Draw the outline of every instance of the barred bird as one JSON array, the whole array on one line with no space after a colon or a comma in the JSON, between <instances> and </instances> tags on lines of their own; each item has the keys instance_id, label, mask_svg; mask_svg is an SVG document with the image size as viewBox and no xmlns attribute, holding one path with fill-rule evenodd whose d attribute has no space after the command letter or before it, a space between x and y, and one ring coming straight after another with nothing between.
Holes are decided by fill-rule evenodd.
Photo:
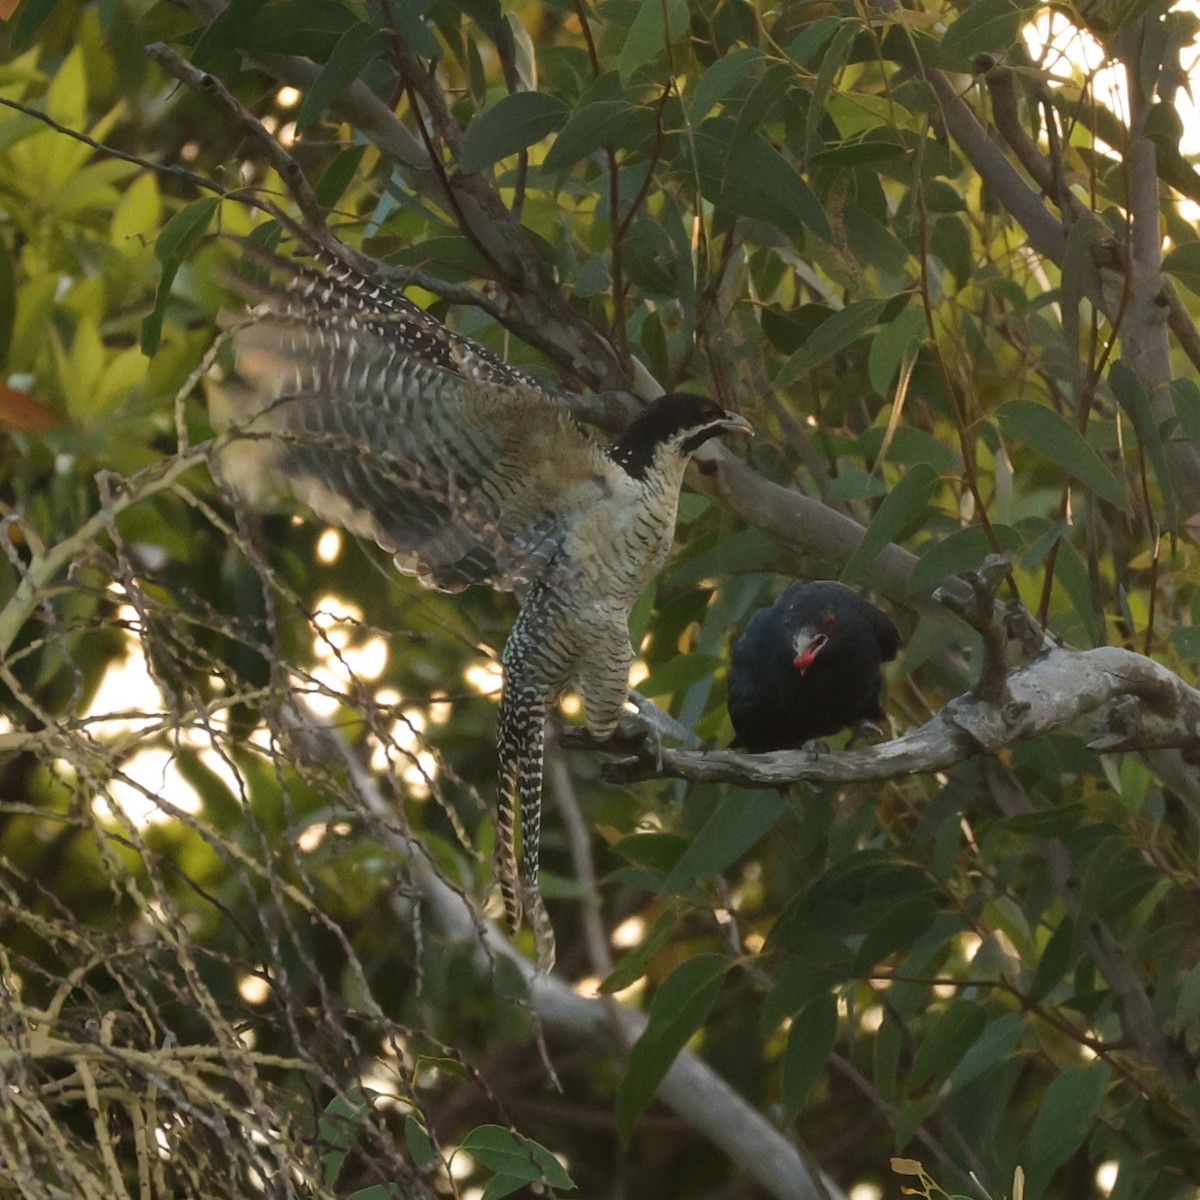
<instances>
[{"instance_id":1,"label":"barred bird","mask_svg":"<svg viewBox=\"0 0 1200 1200\"><path fill-rule=\"evenodd\" d=\"M503 682L497 725L498 758L497 871L508 921L515 933L525 912L535 935L539 968L549 972L555 957L553 932L538 886L544 737L548 710L572 687L581 692L589 731L599 741L612 737L625 708L632 656L627 625L632 605L668 557L686 464L705 441L730 431L752 432L747 420L696 394L668 394L649 405L607 448L588 435L554 396L483 347L453 332L391 288L322 250L312 264L288 263L289 280L277 290L247 289L258 304L231 332L238 378L226 390L227 417L236 431L224 469L239 491L286 490L326 521L378 542L400 570L432 588L452 592L477 583L517 593L522 606L502 654Z\"/></svg>"},{"instance_id":2,"label":"barred bird","mask_svg":"<svg viewBox=\"0 0 1200 1200\"><path fill-rule=\"evenodd\" d=\"M885 720L880 701L882 683L881 664L896 658L901 638L889 616L844 585L831 581L793 582L773 605L756 613L734 648L729 679L728 709L736 734L734 745L753 753L796 748L809 741L861 723Z\"/></svg>"}]
</instances>

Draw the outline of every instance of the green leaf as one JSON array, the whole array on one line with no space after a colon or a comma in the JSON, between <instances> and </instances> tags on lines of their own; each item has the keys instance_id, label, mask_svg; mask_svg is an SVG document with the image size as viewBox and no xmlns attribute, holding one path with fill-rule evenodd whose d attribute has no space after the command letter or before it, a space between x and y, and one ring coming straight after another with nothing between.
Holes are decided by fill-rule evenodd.
<instances>
[{"instance_id":1,"label":"green leaf","mask_svg":"<svg viewBox=\"0 0 1200 1200\"><path fill-rule=\"evenodd\" d=\"M1196 964L1190 971L1181 984L1175 1004L1173 1021L1171 1027L1173 1031L1183 1031L1195 1024L1200 1017L1200 964Z\"/></svg>"},{"instance_id":2,"label":"green leaf","mask_svg":"<svg viewBox=\"0 0 1200 1200\"><path fill-rule=\"evenodd\" d=\"M336 1183L349 1149L361 1133L364 1115L371 1110L371 1094L359 1088L352 1088L343 1096L335 1096L326 1107L318 1122L318 1141L323 1150L322 1163L322 1178L325 1186L330 1189Z\"/></svg>"},{"instance_id":3,"label":"green leaf","mask_svg":"<svg viewBox=\"0 0 1200 1200\"><path fill-rule=\"evenodd\" d=\"M972 526L954 532L947 537L932 544L922 555L907 582L908 594L930 592L947 577L978 568L994 547L983 526ZM1003 525L995 525L991 528L1002 551L1017 551L1022 545L1022 540L1016 529Z\"/></svg>"},{"instance_id":4,"label":"green leaf","mask_svg":"<svg viewBox=\"0 0 1200 1200\"><path fill-rule=\"evenodd\" d=\"M1056 411L1045 405L1028 400L1012 400L997 409L997 417L1001 428L1007 436L1024 443L1036 453L1059 466L1098 496L1117 507L1128 516L1133 514L1122 483L1074 427Z\"/></svg>"},{"instance_id":5,"label":"green leaf","mask_svg":"<svg viewBox=\"0 0 1200 1200\"><path fill-rule=\"evenodd\" d=\"M1088 1135L1090 1123L1104 1095L1110 1076L1110 1068L1101 1062L1068 1069L1052 1081L1046 1091L1029 1135L1029 1151L1038 1165L1053 1166L1068 1159Z\"/></svg>"},{"instance_id":6,"label":"green leaf","mask_svg":"<svg viewBox=\"0 0 1200 1200\"><path fill-rule=\"evenodd\" d=\"M1041 811L1019 814L999 822L1003 828L1026 837L1043 838L1061 837L1080 827L1088 819L1088 810L1083 804L1059 804Z\"/></svg>"},{"instance_id":7,"label":"green leaf","mask_svg":"<svg viewBox=\"0 0 1200 1200\"><path fill-rule=\"evenodd\" d=\"M626 34L618 62L619 73L622 83L627 83L640 68L655 61L668 45L674 43L684 36L689 24L689 16L686 0L643 0Z\"/></svg>"},{"instance_id":8,"label":"green leaf","mask_svg":"<svg viewBox=\"0 0 1200 1200\"><path fill-rule=\"evenodd\" d=\"M723 978L732 965L732 960L722 954L704 954L691 959L675 970L656 992L650 1006L648 1023L632 1049L626 1073L619 1086L617 1100L618 1128L622 1142L626 1144L634 1121L648 1106L656 1090L680 1051L708 1016L719 992Z\"/></svg>"},{"instance_id":9,"label":"green leaf","mask_svg":"<svg viewBox=\"0 0 1200 1200\"><path fill-rule=\"evenodd\" d=\"M1162 261L1162 270L1171 275L1191 291L1200 295L1200 241L1189 241L1176 246L1166 254Z\"/></svg>"},{"instance_id":10,"label":"green leaf","mask_svg":"<svg viewBox=\"0 0 1200 1200\"><path fill-rule=\"evenodd\" d=\"M805 148L811 151L822 145L819 133L823 121L828 120L827 104L835 82L846 63L850 50L858 35L859 29L856 22L848 20L843 22L829 44L823 49L817 74L807 106L804 141Z\"/></svg>"},{"instance_id":11,"label":"green leaf","mask_svg":"<svg viewBox=\"0 0 1200 1200\"><path fill-rule=\"evenodd\" d=\"M969 63L979 54L1000 52L1009 48L1015 41L1024 18L1024 8L1010 0L974 0L948 28L942 40L941 49L943 57Z\"/></svg>"},{"instance_id":12,"label":"green leaf","mask_svg":"<svg viewBox=\"0 0 1200 1200\"><path fill-rule=\"evenodd\" d=\"M1121 360L1112 364L1109 373L1109 383L1122 408L1133 422L1140 445L1150 461L1162 495L1163 527L1172 532L1178 531L1178 518L1171 476L1167 466L1162 438L1151 408L1149 396L1141 380Z\"/></svg>"},{"instance_id":13,"label":"green leaf","mask_svg":"<svg viewBox=\"0 0 1200 1200\"><path fill-rule=\"evenodd\" d=\"M879 141L865 141L857 139L832 146L809 156L809 163L814 166L831 166L854 167L871 165L904 157L906 153L903 147L893 142Z\"/></svg>"},{"instance_id":14,"label":"green leaf","mask_svg":"<svg viewBox=\"0 0 1200 1200\"><path fill-rule=\"evenodd\" d=\"M788 1040L782 1059L782 1099L789 1118L796 1118L813 1087L822 1074L837 1037L837 1002L834 995L825 993L809 1004L794 1018L788 1033Z\"/></svg>"},{"instance_id":15,"label":"green leaf","mask_svg":"<svg viewBox=\"0 0 1200 1200\"><path fill-rule=\"evenodd\" d=\"M305 94L297 115L297 125L302 130L309 130L320 117L365 70L374 59L386 50L387 43L383 33L363 22L356 22L341 35L328 59Z\"/></svg>"},{"instance_id":16,"label":"green leaf","mask_svg":"<svg viewBox=\"0 0 1200 1200\"><path fill-rule=\"evenodd\" d=\"M715 876L750 848L775 825L785 808L783 797L778 792L749 789L733 789L724 796L668 875L662 886L664 892L685 890L695 879Z\"/></svg>"},{"instance_id":17,"label":"green leaf","mask_svg":"<svg viewBox=\"0 0 1200 1200\"><path fill-rule=\"evenodd\" d=\"M989 1022L975 1042L965 1052L946 1080L946 1088L952 1091L965 1086L994 1066L1009 1059L1019 1043L1023 1026L1023 1016L1015 1012L1006 1014Z\"/></svg>"},{"instance_id":18,"label":"green leaf","mask_svg":"<svg viewBox=\"0 0 1200 1200\"><path fill-rule=\"evenodd\" d=\"M980 1006L972 1001L958 1000L934 1018L927 1034L917 1047L908 1079L909 1084L913 1089L934 1078L940 1081L950 1074L965 1052L981 1035L986 1025L986 1015Z\"/></svg>"},{"instance_id":19,"label":"green leaf","mask_svg":"<svg viewBox=\"0 0 1200 1200\"><path fill-rule=\"evenodd\" d=\"M559 131L542 164L544 170L554 171L567 168L619 138L625 146L630 144L630 128L644 127L644 133L648 135L653 129L653 114L643 107L625 100L598 100L578 108L568 119Z\"/></svg>"},{"instance_id":20,"label":"green leaf","mask_svg":"<svg viewBox=\"0 0 1200 1200\"><path fill-rule=\"evenodd\" d=\"M807 25L784 50L789 59L798 66L806 66L833 36L842 22L840 18L832 15L821 17Z\"/></svg>"},{"instance_id":21,"label":"green leaf","mask_svg":"<svg viewBox=\"0 0 1200 1200\"><path fill-rule=\"evenodd\" d=\"M889 301L883 298L874 298L855 302L835 312L820 324L809 337L804 346L787 360L776 375L773 386L777 389L784 390L802 375L812 370L852 344L875 324Z\"/></svg>"},{"instance_id":22,"label":"green leaf","mask_svg":"<svg viewBox=\"0 0 1200 1200\"><path fill-rule=\"evenodd\" d=\"M572 1180L552 1153L538 1143L515 1134L508 1128L497 1125L482 1125L468 1132L459 1146L481 1165L501 1175L530 1182L543 1182L553 1188L575 1188Z\"/></svg>"},{"instance_id":23,"label":"green leaf","mask_svg":"<svg viewBox=\"0 0 1200 1200\"><path fill-rule=\"evenodd\" d=\"M164 227L156 241L155 254L161 265L161 274L154 307L149 315L143 320L141 332L141 350L148 357L155 353L161 341L162 324L173 281L180 266L202 239L219 204L217 197L206 197L190 203L171 218Z\"/></svg>"},{"instance_id":24,"label":"green leaf","mask_svg":"<svg viewBox=\"0 0 1200 1200\"><path fill-rule=\"evenodd\" d=\"M829 241L833 236L819 199L789 161L757 130L737 141L737 154L732 153L738 131L736 123L725 117L713 117L699 126L693 138L702 192L713 203L736 214L773 223L793 237L803 237L806 228Z\"/></svg>"},{"instance_id":25,"label":"green leaf","mask_svg":"<svg viewBox=\"0 0 1200 1200\"><path fill-rule=\"evenodd\" d=\"M900 896L886 904L877 905L877 914L856 953L855 961L865 973L891 955L911 947L935 922L939 913L937 898L927 890L914 895Z\"/></svg>"},{"instance_id":26,"label":"green leaf","mask_svg":"<svg viewBox=\"0 0 1200 1200\"><path fill-rule=\"evenodd\" d=\"M767 948L807 955L813 963L821 960L812 950L818 945L821 953L837 953L833 943L869 935L899 903L930 898L936 903L936 890L925 872L913 864L895 858L883 851L868 849L849 854L785 906L768 937Z\"/></svg>"},{"instance_id":27,"label":"green leaf","mask_svg":"<svg viewBox=\"0 0 1200 1200\"><path fill-rule=\"evenodd\" d=\"M679 927L681 913L674 907L668 907L656 919L640 943L625 956L598 989L601 994L614 994L633 984L645 974L650 962L661 948L666 944Z\"/></svg>"},{"instance_id":28,"label":"green leaf","mask_svg":"<svg viewBox=\"0 0 1200 1200\"><path fill-rule=\"evenodd\" d=\"M335 207L352 180L367 149L367 145L365 143L347 148L336 156L322 174L314 189L318 202L327 208Z\"/></svg>"},{"instance_id":29,"label":"green leaf","mask_svg":"<svg viewBox=\"0 0 1200 1200\"><path fill-rule=\"evenodd\" d=\"M1065 916L1053 932L1040 953L1034 977L1029 989L1030 1002L1037 1002L1045 998L1064 976L1070 968L1076 946L1076 932L1074 922Z\"/></svg>"},{"instance_id":30,"label":"green leaf","mask_svg":"<svg viewBox=\"0 0 1200 1200\"><path fill-rule=\"evenodd\" d=\"M350 1194L346 1200L403 1200L405 1193L400 1184L391 1183L369 1185Z\"/></svg>"},{"instance_id":31,"label":"green leaf","mask_svg":"<svg viewBox=\"0 0 1200 1200\"><path fill-rule=\"evenodd\" d=\"M939 481L937 472L926 464L916 464L896 485L883 500L873 517L863 539L844 568L841 578L846 582L861 578L870 568L881 551L907 528L922 518L927 509L928 501Z\"/></svg>"},{"instance_id":32,"label":"green leaf","mask_svg":"<svg viewBox=\"0 0 1200 1200\"><path fill-rule=\"evenodd\" d=\"M12 261L6 241L0 237L0 368L7 363L11 343L16 311L16 287Z\"/></svg>"},{"instance_id":33,"label":"green leaf","mask_svg":"<svg viewBox=\"0 0 1200 1200\"><path fill-rule=\"evenodd\" d=\"M236 38L235 45L244 50L296 54L323 60L330 57L340 38L359 20L351 10L336 0L279 0L257 9Z\"/></svg>"},{"instance_id":34,"label":"green leaf","mask_svg":"<svg viewBox=\"0 0 1200 1200\"><path fill-rule=\"evenodd\" d=\"M694 653L674 656L637 685L637 690L645 696L654 697L673 695L686 689L702 679L710 676L724 667L724 660L718 656Z\"/></svg>"},{"instance_id":35,"label":"green leaf","mask_svg":"<svg viewBox=\"0 0 1200 1200\"><path fill-rule=\"evenodd\" d=\"M1200 657L1200 626L1190 625L1177 628L1172 631L1170 637L1171 642L1175 649L1182 657L1195 659Z\"/></svg>"},{"instance_id":36,"label":"green leaf","mask_svg":"<svg viewBox=\"0 0 1200 1200\"><path fill-rule=\"evenodd\" d=\"M55 7L58 0L23 0L17 10L17 15L8 39L8 51L10 56L15 56L31 46L41 28L49 18Z\"/></svg>"},{"instance_id":37,"label":"green leaf","mask_svg":"<svg viewBox=\"0 0 1200 1200\"><path fill-rule=\"evenodd\" d=\"M519 1177L501 1174L497 1174L489 1181L480 1200L500 1200L526 1187L528 1181Z\"/></svg>"},{"instance_id":38,"label":"green leaf","mask_svg":"<svg viewBox=\"0 0 1200 1200\"><path fill-rule=\"evenodd\" d=\"M729 95L764 58L758 49L743 47L715 60L705 71L697 81L687 108L687 120L694 125L699 125L710 113L715 106Z\"/></svg>"},{"instance_id":39,"label":"green leaf","mask_svg":"<svg viewBox=\"0 0 1200 1200\"><path fill-rule=\"evenodd\" d=\"M438 1159L437 1151L427 1131L412 1114L405 1117L405 1137L410 1157L418 1170L422 1170Z\"/></svg>"},{"instance_id":40,"label":"green leaf","mask_svg":"<svg viewBox=\"0 0 1200 1200\"><path fill-rule=\"evenodd\" d=\"M459 162L464 171L479 171L499 160L514 154L545 138L565 121L568 110L566 105L558 98L538 92L518 92L504 97L470 124L460 147Z\"/></svg>"},{"instance_id":41,"label":"green leaf","mask_svg":"<svg viewBox=\"0 0 1200 1200\"><path fill-rule=\"evenodd\" d=\"M613 845L612 849L630 862L662 871L672 870L688 844L679 835L663 832L646 832L634 834L621 839Z\"/></svg>"}]
</instances>

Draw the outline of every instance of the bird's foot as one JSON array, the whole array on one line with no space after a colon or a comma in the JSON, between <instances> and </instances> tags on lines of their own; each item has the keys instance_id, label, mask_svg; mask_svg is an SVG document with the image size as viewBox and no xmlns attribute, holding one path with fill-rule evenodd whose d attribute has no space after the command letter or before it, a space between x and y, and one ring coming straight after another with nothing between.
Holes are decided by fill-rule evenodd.
<instances>
[{"instance_id":1,"label":"bird's foot","mask_svg":"<svg viewBox=\"0 0 1200 1200\"><path fill-rule=\"evenodd\" d=\"M807 757L810 762L816 762L823 755L827 755L832 752L829 744L823 740L815 740L805 743L804 748Z\"/></svg>"},{"instance_id":2,"label":"bird's foot","mask_svg":"<svg viewBox=\"0 0 1200 1200\"><path fill-rule=\"evenodd\" d=\"M634 689L628 691L628 701L637 711L642 721L656 731L659 737L668 737L677 742L684 749L703 749L703 743L691 729Z\"/></svg>"},{"instance_id":3,"label":"bird's foot","mask_svg":"<svg viewBox=\"0 0 1200 1200\"><path fill-rule=\"evenodd\" d=\"M845 748L849 749L859 742L871 744L884 740L885 732L881 725L867 719L862 719L851 726L850 735Z\"/></svg>"}]
</instances>

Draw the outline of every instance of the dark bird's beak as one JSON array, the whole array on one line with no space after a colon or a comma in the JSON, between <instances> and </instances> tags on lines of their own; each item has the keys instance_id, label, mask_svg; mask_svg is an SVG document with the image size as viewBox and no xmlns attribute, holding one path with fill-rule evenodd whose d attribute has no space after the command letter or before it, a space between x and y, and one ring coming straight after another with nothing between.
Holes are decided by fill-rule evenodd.
<instances>
[{"instance_id":1,"label":"dark bird's beak","mask_svg":"<svg viewBox=\"0 0 1200 1200\"><path fill-rule=\"evenodd\" d=\"M727 411L724 418L718 423L725 431L742 433L748 436L754 436L754 428L747 419L739 414Z\"/></svg>"},{"instance_id":2,"label":"dark bird's beak","mask_svg":"<svg viewBox=\"0 0 1200 1200\"><path fill-rule=\"evenodd\" d=\"M796 654L793 660L793 666L803 675L813 664L819 654L827 644L829 638L824 634L817 634L804 638L797 638L795 645Z\"/></svg>"}]
</instances>

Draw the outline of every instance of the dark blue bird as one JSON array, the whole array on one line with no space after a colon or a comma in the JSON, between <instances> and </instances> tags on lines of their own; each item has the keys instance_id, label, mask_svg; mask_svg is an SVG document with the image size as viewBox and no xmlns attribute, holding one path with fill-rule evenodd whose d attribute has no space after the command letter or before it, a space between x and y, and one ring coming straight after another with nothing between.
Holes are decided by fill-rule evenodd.
<instances>
[{"instance_id":1,"label":"dark blue bird","mask_svg":"<svg viewBox=\"0 0 1200 1200\"><path fill-rule=\"evenodd\" d=\"M753 753L795 748L812 739L824 737L864 722L878 722L886 719L880 704L882 663L896 658L901 636L888 616L845 585L830 581L792 583L772 606L756 613L734 648L729 679L728 707L736 735L733 745Z\"/></svg>"}]
</instances>

